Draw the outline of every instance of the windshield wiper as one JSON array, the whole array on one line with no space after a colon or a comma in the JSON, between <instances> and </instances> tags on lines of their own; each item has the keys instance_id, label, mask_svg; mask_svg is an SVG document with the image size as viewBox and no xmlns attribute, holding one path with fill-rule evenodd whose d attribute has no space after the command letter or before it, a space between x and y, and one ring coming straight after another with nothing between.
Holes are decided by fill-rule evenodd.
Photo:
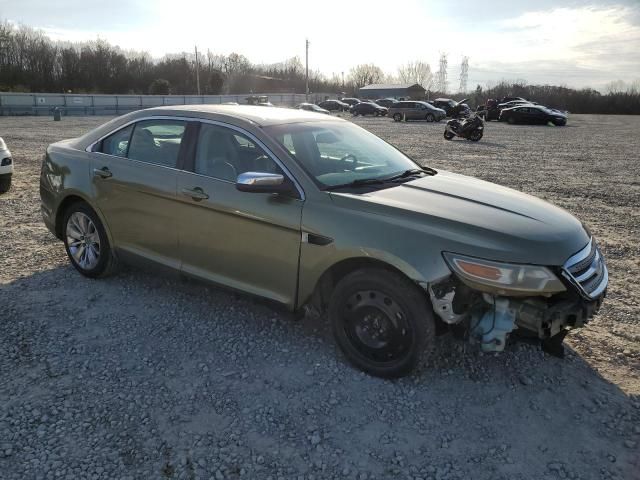
<instances>
[{"instance_id":1,"label":"windshield wiper","mask_svg":"<svg viewBox=\"0 0 640 480\"><path fill-rule=\"evenodd\" d=\"M343 184L329 186L324 188L325 191L329 191L338 189L354 187L370 185L376 185L388 183L388 179L380 178L369 178L367 179L356 179L350 182Z\"/></svg>"},{"instance_id":2,"label":"windshield wiper","mask_svg":"<svg viewBox=\"0 0 640 480\"><path fill-rule=\"evenodd\" d=\"M325 187L324 190L329 191L338 189L347 188L370 185L380 185L421 174L422 173L429 175L436 175L437 171L428 167L418 168L410 169L390 177L377 178L357 179L347 183Z\"/></svg>"},{"instance_id":3,"label":"windshield wiper","mask_svg":"<svg viewBox=\"0 0 640 480\"><path fill-rule=\"evenodd\" d=\"M385 178L386 181L391 181L405 178L421 174L423 173L433 175L435 174L435 171L431 169L425 170L427 169L418 168L414 169L409 169L397 174L390 177Z\"/></svg>"}]
</instances>

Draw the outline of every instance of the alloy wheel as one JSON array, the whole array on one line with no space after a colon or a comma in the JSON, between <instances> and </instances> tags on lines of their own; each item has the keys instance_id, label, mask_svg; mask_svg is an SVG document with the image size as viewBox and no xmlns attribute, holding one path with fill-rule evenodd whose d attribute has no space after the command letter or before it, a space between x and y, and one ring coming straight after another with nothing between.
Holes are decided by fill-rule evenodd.
<instances>
[{"instance_id":1,"label":"alloy wheel","mask_svg":"<svg viewBox=\"0 0 640 480\"><path fill-rule=\"evenodd\" d=\"M89 216L81 212L76 211L69 218L66 227L66 238L69 251L75 262L84 270L91 270L96 267L100 259L100 239L97 228Z\"/></svg>"}]
</instances>

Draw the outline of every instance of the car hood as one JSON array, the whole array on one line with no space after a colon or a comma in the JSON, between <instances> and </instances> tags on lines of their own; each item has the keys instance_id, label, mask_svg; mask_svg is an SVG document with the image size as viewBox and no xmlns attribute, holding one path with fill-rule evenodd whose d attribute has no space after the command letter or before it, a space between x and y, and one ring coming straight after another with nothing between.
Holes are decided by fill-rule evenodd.
<instances>
[{"instance_id":1,"label":"car hood","mask_svg":"<svg viewBox=\"0 0 640 480\"><path fill-rule=\"evenodd\" d=\"M392 187L362 194L331 192L332 200L342 207L358 210L366 214L372 214L383 223L378 231L382 232L396 224L402 231L411 230L425 238L425 248L434 248L493 260L554 266L562 265L569 257L587 244L589 237L579 220L566 211L535 197L485 181L440 170L437 175L424 177Z\"/></svg>"}]
</instances>

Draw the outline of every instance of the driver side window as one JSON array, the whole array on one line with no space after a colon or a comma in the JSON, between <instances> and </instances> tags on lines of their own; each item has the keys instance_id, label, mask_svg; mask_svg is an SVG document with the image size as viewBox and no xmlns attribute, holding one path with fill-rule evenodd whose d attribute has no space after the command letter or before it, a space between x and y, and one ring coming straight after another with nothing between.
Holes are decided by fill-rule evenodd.
<instances>
[{"instance_id":1,"label":"driver side window","mask_svg":"<svg viewBox=\"0 0 640 480\"><path fill-rule=\"evenodd\" d=\"M274 173L283 174L282 170L263 149L247 136L235 130L218 125L202 123L197 144L194 167L195 173L235 183L239 174L247 172Z\"/></svg>"}]
</instances>

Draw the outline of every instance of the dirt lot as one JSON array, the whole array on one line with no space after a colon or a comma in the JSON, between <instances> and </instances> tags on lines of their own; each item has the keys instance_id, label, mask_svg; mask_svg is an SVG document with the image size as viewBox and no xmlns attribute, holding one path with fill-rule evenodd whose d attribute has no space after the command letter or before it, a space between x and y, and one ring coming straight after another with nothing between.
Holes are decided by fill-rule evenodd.
<instances>
[{"instance_id":1,"label":"dirt lot","mask_svg":"<svg viewBox=\"0 0 640 480\"><path fill-rule=\"evenodd\" d=\"M0 118L0 133L14 154L16 171L12 190L0 200L0 478L77 478L420 479L640 479L640 283L636 277L640 264L640 117L572 116L565 128L489 124L481 143L442 140L443 124L398 124L382 118L357 119L359 123L432 167L473 175L543 197L569 210L588 224L604 249L611 275L608 298L599 316L587 328L569 334L570 356L563 361L543 354L537 346L511 343L502 355L486 355L447 336L440 337L435 357L410 377L395 382L370 378L351 368L335 348L325 321L294 322L288 315L246 298L194 282L129 270L99 282L82 278L69 266L62 246L42 225L39 210L38 178L42 154L48 143L77 135L107 119L97 118Z\"/></svg>"}]
</instances>

